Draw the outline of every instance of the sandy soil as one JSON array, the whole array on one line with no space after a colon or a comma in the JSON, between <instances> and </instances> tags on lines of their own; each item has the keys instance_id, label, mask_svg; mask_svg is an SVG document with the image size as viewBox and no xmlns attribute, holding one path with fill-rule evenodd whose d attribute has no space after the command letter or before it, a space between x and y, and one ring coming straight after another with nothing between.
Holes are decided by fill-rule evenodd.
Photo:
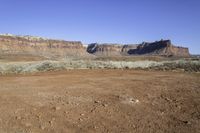
<instances>
[{"instance_id":1,"label":"sandy soil","mask_svg":"<svg viewBox=\"0 0 200 133\"><path fill-rule=\"evenodd\" d=\"M52 72L31 75L22 75L0 76L0 133L42 133L46 132L53 133L86 132L92 133L95 132L142 132L167 132L194 133L200 132L200 74L179 73L169 72L157 72L129 70L72 70L68 71Z\"/></svg>"},{"instance_id":2,"label":"sandy soil","mask_svg":"<svg viewBox=\"0 0 200 133\"><path fill-rule=\"evenodd\" d=\"M41 61L46 59L44 57L28 54L9 54L11 53L7 54L4 54L0 53L0 62L18 62L33 61Z\"/></svg>"}]
</instances>

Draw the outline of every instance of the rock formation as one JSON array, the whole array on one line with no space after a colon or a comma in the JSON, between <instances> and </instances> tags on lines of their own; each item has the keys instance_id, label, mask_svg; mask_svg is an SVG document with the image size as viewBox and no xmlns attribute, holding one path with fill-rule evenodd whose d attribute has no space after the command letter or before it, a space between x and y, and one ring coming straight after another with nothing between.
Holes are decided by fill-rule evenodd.
<instances>
[{"instance_id":1,"label":"rock formation","mask_svg":"<svg viewBox=\"0 0 200 133\"><path fill-rule=\"evenodd\" d=\"M56 40L30 36L18 36L7 34L3 34L5 35L0 35L0 54L28 54L46 57L51 58L75 57L91 57L92 55L101 56L120 56L143 55L148 55L171 56L186 57L190 56L188 48L178 47L173 45L170 40L163 40L150 43L145 42L141 44L129 44L125 45L117 44L101 44L95 43L89 44L87 48L79 41L72 41Z\"/></svg>"},{"instance_id":2,"label":"rock formation","mask_svg":"<svg viewBox=\"0 0 200 133\"><path fill-rule=\"evenodd\" d=\"M120 53L122 49L123 46L118 44L101 44L93 43L89 45L88 44L87 51L89 53L94 54L98 56L115 56L120 55Z\"/></svg>"},{"instance_id":3,"label":"rock formation","mask_svg":"<svg viewBox=\"0 0 200 133\"><path fill-rule=\"evenodd\" d=\"M70 41L56 40L43 38L39 37L27 36L17 36L11 35L5 34L7 35L0 35L0 53L9 54L26 54L38 55L48 57L56 57L54 58L61 57L82 57L89 56L89 55L86 51L86 47L84 47L82 43L78 41Z\"/></svg>"},{"instance_id":4,"label":"rock formation","mask_svg":"<svg viewBox=\"0 0 200 133\"><path fill-rule=\"evenodd\" d=\"M144 42L141 44L131 44L127 45L111 44L100 44L94 43L96 44L90 44L87 49L88 52L99 56L110 55L108 56L123 55L152 55L167 56L167 57L171 56L182 57L186 57L190 56L188 48L187 48L176 46L173 45L170 40L160 40L162 41L158 41L151 43Z\"/></svg>"}]
</instances>

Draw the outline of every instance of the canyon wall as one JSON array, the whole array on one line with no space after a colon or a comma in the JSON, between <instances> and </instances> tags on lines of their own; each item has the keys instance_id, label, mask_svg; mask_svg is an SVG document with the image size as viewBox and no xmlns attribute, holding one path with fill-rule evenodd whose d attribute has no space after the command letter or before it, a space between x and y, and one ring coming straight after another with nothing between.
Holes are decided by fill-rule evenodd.
<instances>
[{"instance_id":1,"label":"canyon wall","mask_svg":"<svg viewBox=\"0 0 200 133\"><path fill-rule=\"evenodd\" d=\"M141 44L128 44L124 45L120 44L101 44L95 43L89 44L87 48L79 41L72 41L56 40L30 36L21 36L9 35L5 34L7 35L0 35L0 54L28 54L46 57L49 58L53 58L78 57L82 58L85 57L93 57L94 55L99 56L127 56L150 55L155 55L164 56L171 57L169 56L184 57L188 57L190 56L188 48L181 47L173 45L170 40L164 40L158 41L151 43L144 42Z\"/></svg>"},{"instance_id":2,"label":"canyon wall","mask_svg":"<svg viewBox=\"0 0 200 133\"><path fill-rule=\"evenodd\" d=\"M112 56L118 55L120 56L127 55L125 56L136 55L154 55L165 56L170 57L168 56L183 57L188 57L190 56L188 48L181 47L173 45L170 40L160 40L162 41L158 41L151 43L144 42L141 44L130 44L126 45L112 44L100 44L94 43L96 44L90 44L87 49L88 52L92 54L94 54L98 56L103 56L107 55Z\"/></svg>"},{"instance_id":3,"label":"canyon wall","mask_svg":"<svg viewBox=\"0 0 200 133\"><path fill-rule=\"evenodd\" d=\"M84 47L82 43L78 41L67 41L59 40L47 39L38 37L26 36L22 36L4 35L0 35L0 53L7 54L27 54L38 55L48 57L53 57L57 58L62 57L85 57L90 55L86 52L86 47Z\"/></svg>"},{"instance_id":4,"label":"canyon wall","mask_svg":"<svg viewBox=\"0 0 200 133\"><path fill-rule=\"evenodd\" d=\"M93 44L89 44L87 48L87 52L93 54L95 54L97 56L119 56L121 52L121 50L123 46L118 44L105 44L91 43Z\"/></svg>"}]
</instances>

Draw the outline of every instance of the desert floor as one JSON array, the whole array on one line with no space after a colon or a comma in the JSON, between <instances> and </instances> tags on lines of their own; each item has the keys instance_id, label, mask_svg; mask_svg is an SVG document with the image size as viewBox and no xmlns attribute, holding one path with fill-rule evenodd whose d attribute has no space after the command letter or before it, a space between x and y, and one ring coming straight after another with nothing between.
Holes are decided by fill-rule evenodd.
<instances>
[{"instance_id":1,"label":"desert floor","mask_svg":"<svg viewBox=\"0 0 200 133\"><path fill-rule=\"evenodd\" d=\"M200 132L200 74L190 73L167 72L151 71L127 70L71 70L67 71L51 72L25 75L18 75L0 76L0 133L30 133L39 133L48 132L52 133L85 132L143 132L171 132L169 133L178 132L185 133Z\"/></svg>"}]
</instances>

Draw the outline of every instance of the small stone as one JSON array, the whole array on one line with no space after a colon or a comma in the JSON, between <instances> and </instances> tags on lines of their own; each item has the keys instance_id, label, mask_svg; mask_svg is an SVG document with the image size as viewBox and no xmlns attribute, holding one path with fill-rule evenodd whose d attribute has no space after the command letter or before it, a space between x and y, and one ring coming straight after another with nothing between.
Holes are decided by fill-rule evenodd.
<instances>
[{"instance_id":1,"label":"small stone","mask_svg":"<svg viewBox=\"0 0 200 133\"><path fill-rule=\"evenodd\" d=\"M164 115L165 112L161 112L161 115Z\"/></svg>"},{"instance_id":2,"label":"small stone","mask_svg":"<svg viewBox=\"0 0 200 133\"><path fill-rule=\"evenodd\" d=\"M66 114L68 114L68 112L66 111L63 112Z\"/></svg>"},{"instance_id":3,"label":"small stone","mask_svg":"<svg viewBox=\"0 0 200 133\"><path fill-rule=\"evenodd\" d=\"M35 116L37 117L36 118L39 120L41 120L41 115L39 114Z\"/></svg>"},{"instance_id":4,"label":"small stone","mask_svg":"<svg viewBox=\"0 0 200 133\"><path fill-rule=\"evenodd\" d=\"M137 99L130 98L129 102L132 103L139 103L139 100Z\"/></svg>"},{"instance_id":5,"label":"small stone","mask_svg":"<svg viewBox=\"0 0 200 133\"><path fill-rule=\"evenodd\" d=\"M100 101L96 101L95 99L94 103L100 103Z\"/></svg>"},{"instance_id":6,"label":"small stone","mask_svg":"<svg viewBox=\"0 0 200 133\"><path fill-rule=\"evenodd\" d=\"M56 111L61 109L61 107L57 106L52 108L55 110L56 110Z\"/></svg>"},{"instance_id":7,"label":"small stone","mask_svg":"<svg viewBox=\"0 0 200 133\"><path fill-rule=\"evenodd\" d=\"M186 124L190 124L192 123L186 120L183 120L185 121L181 121Z\"/></svg>"},{"instance_id":8,"label":"small stone","mask_svg":"<svg viewBox=\"0 0 200 133\"><path fill-rule=\"evenodd\" d=\"M102 104L103 107L107 107L109 105L107 104Z\"/></svg>"},{"instance_id":9,"label":"small stone","mask_svg":"<svg viewBox=\"0 0 200 133\"><path fill-rule=\"evenodd\" d=\"M84 120L80 118L77 120L82 121Z\"/></svg>"},{"instance_id":10,"label":"small stone","mask_svg":"<svg viewBox=\"0 0 200 133\"><path fill-rule=\"evenodd\" d=\"M82 116L84 116L84 114L79 114Z\"/></svg>"},{"instance_id":11,"label":"small stone","mask_svg":"<svg viewBox=\"0 0 200 133\"><path fill-rule=\"evenodd\" d=\"M52 119L50 122L49 120L49 124L52 125L53 123Z\"/></svg>"},{"instance_id":12,"label":"small stone","mask_svg":"<svg viewBox=\"0 0 200 133\"><path fill-rule=\"evenodd\" d=\"M21 120L21 117L19 116L16 117L17 120Z\"/></svg>"},{"instance_id":13,"label":"small stone","mask_svg":"<svg viewBox=\"0 0 200 133\"><path fill-rule=\"evenodd\" d=\"M99 127L95 126L94 125L94 129L97 129Z\"/></svg>"},{"instance_id":14,"label":"small stone","mask_svg":"<svg viewBox=\"0 0 200 133\"><path fill-rule=\"evenodd\" d=\"M40 124L40 129L44 130L45 128L45 126L41 125Z\"/></svg>"},{"instance_id":15,"label":"small stone","mask_svg":"<svg viewBox=\"0 0 200 133\"><path fill-rule=\"evenodd\" d=\"M139 100L137 99L136 98L135 103L139 103Z\"/></svg>"}]
</instances>

